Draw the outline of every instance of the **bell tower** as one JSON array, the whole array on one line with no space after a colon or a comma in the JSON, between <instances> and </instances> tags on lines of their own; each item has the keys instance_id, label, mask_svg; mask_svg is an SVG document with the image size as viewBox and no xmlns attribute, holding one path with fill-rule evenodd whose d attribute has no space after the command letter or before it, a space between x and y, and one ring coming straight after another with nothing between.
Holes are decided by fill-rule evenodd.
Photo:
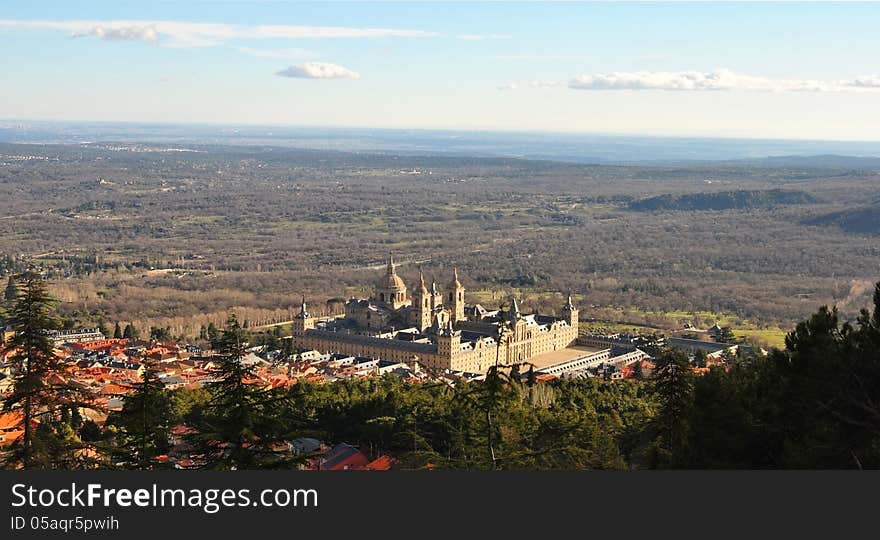
<instances>
[{"instance_id":1,"label":"bell tower","mask_svg":"<svg viewBox=\"0 0 880 540\"><path fill-rule=\"evenodd\" d=\"M443 298L442 294L438 289L435 281L432 281L432 284L430 292L431 302L431 310L433 311L438 308L443 306Z\"/></svg>"},{"instance_id":2,"label":"bell tower","mask_svg":"<svg viewBox=\"0 0 880 540\"><path fill-rule=\"evenodd\" d=\"M413 305L415 313L415 322L420 331L424 331L431 326L432 320L431 299L425 283L424 276L420 269L419 278L419 285L413 297Z\"/></svg>"},{"instance_id":3,"label":"bell tower","mask_svg":"<svg viewBox=\"0 0 880 540\"><path fill-rule=\"evenodd\" d=\"M579 310L575 307L573 305L571 294L569 294L567 298L567 302L563 309L563 318L567 321L569 325L575 329L578 329L579 319Z\"/></svg>"},{"instance_id":4,"label":"bell tower","mask_svg":"<svg viewBox=\"0 0 880 540\"><path fill-rule=\"evenodd\" d=\"M451 313L451 319L454 324L465 320L464 309L465 305L464 300L464 288L460 282L457 267L453 268L453 279L449 286L448 299L448 307Z\"/></svg>"},{"instance_id":5,"label":"bell tower","mask_svg":"<svg viewBox=\"0 0 880 540\"><path fill-rule=\"evenodd\" d=\"M453 329L451 321L449 321L445 328L440 329L437 335L437 340L438 354L442 359L441 361L448 366L448 369L456 369L458 357L461 355L461 332Z\"/></svg>"},{"instance_id":6,"label":"bell tower","mask_svg":"<svg viewBox=\"0 0 880 540\"><path fill-rule=\"evenodd\" d=\"M308 313L304 295L303 297L300 311L294 318L292 328L292 332L294 336L303 334L307 330L315 328L315 319Z\"/></svg>"}]
</instances>

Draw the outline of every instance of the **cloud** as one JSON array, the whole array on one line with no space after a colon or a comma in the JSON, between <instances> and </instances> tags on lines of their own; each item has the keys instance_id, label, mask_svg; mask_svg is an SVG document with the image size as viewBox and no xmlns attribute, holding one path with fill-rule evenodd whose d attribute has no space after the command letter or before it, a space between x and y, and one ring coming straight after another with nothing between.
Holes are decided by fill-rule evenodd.
<instances>
[{"instance_id":1,"label":"cloud","mask_svg":"<svg viewBox=\"0 0 880 540\"><path fill-rule=\"evenodd\" d=\"M560 86L563 84L559 81L547 80L532 80L528 85L534 88L550 88Z\"/></svg>"},{"instance_id":2,"label":"cloud","mask_svg":"<svg viewBox=\"0 0 880 540\"><path fill-rule=\"evenodd\" d=\"M349 69L335 64L316 62L307 62L301 65L293 65L283 70L276 72L276 75L284 77L314 79L359 79L361 75Z\"/></svg>"},{"instance_id":3,"label":"cloud","mask_svg":"<svg viewBox=\"0 0 880 540\"><path fill-rule=\"evenodd\" d=\"M672 91L733 91L784 92L833 92L857 89L880 88L880 77L863 77L848 81L833 81L774 79L738 74L725 68L710 72L690 71L668 72L617 72L582 75L573 78L568 84L569 88L580 90L649 90Z\"/></svg>"},{"instance_id":4,"label":"cloud","mask_svg":"<svg viewBox=\"0 0 880 540\"><path fill-rule=\"evenodd\" d=\"M239 52L253 56L258 57L282 59L288 58L299 58L314 57L315 53L309 50L301 48L280 48L265 49L249 47L236 47Z\"/></svg>"},{"instance_id":5,"label":"cloud","mask_svg":"<svg viewBox=\"0 0 880 540\"><path fill-rule=\"evenodd\" d=\"M510 39L512 38L512 36L503 34L460 34L455 37L460 40L475 41L489 40Z\"/></svg>"},{"instance_id":6,"label":"cloud","mask_svg":"<svg viewBox=\"0 0 880 540\"><path fill-rule=\"evenodd\" d=\"M88 32L82 32L71 34L74 38L85 37L97 37L95 38L111 41L144 41L154 43L159 39L159 33L154 26L127 26L107 27L100 25L92 27Z\"/></svg>"},{"instance_id":7,"label":"cloud","mask_svg":"<svg viewBox=\"0 0 880 540\"><path fill-rule=\"evenodd\" d=\"M46 30L67 32L74 37L93 37L106 40L137 40L160 43L172 47L197 47L216 46L233 39L310 39L333 38L372 38L395 37L415 38L436 36L436 33L417 30L400 29L281 25L263 25L249 26L220 23L186 22L162 20L154 21L120 20L101 21L89 20L68 20L60 21L0 19L0 31L42 31Z\"/></svg>"},{"instance_id":8,"label":"cloud","mask_svg":"<svg viewBox=\"0 0 880 540\"><path fill-rule=\"evenodd\" d=\"M533 80L527 83L523 84L512 82L497 87L498 90L503 90L507 91L512 90L516 90L527 87L534 88L550 88L564 86L564 82L549 80Z\"/></svg>"},{"instance_id":9,"label":"cloud","mask_svg":"<svg viewBox=\"0 0 880 540\"><path fill-rule=\"evenodd\" d=\"M860 77L849 81L844 81L845 85L852 88L866 88L871 89L880 88L880 74L872 75Z\"/></svg>"}]
</instances>

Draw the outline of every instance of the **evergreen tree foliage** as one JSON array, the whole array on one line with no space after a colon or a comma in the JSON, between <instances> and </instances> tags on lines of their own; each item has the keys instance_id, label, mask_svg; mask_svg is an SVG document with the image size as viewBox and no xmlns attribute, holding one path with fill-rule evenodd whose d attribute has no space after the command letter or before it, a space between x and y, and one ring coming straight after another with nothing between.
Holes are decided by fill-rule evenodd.
<instances>
[{"instance_id":1,"label":"evergreen tree foliage","mask_svg":"<svg viewBox=\"0 0 880 540\"><path fill-rule=\"evenodd\" d=\"M10 276L7 282L5 290L4 298L7 305L11 305L16 299L19 293L19 290L14 277Z\"/></svg>"},{"instance_id":2,"label":"evergreen tree foliage","mask_svg":"<svg viewBox=\"0 0 880 540\"><path fill-rule=\"evenodd\" d=\"M191 440L197 448L204 468L217 469L242 469L275 468L290 466L293 462L287 455L286 441L294 437L290 428L291 422L277 414L288 398L283 390L268 389L258 381L254 366L243 361L247 353L248 335L234 315L228 319L226 327L218 338L217 348L223 357L212 373L214 381L207 385L211 397L205 405L201 418L191 426L197 431Z\"/></svg>"},{"instance_id":3,"label":"evergreen tree foliage","mask_svg":"<svg viewBox=\"0 0 880 540\"><path fill-rule=\"evenodd\" d=\"M145 359L141 381L132 385L134 392L125 397L123 409L112 421L117 428L116 437L116 452L121 456L128 467L139 469L151 469L157 467L156 457L168 452L169 444L169 437L174 416L171 402L152 362Z\"/></svg>"},{"instance_id":4,"label":"evergreen tree foliage","mask_svg":"<svg viewBox=\"0 0 880 540\"><path fill-rule=\"evenodd\" d=\"M134 325L130 323L125 328L123 332L123 338L130 339L139 339L139 333Z\"/></svg>"},{"instance_id":5,"label":"evergreen tree foliage","mask_svg":"<svg viewBox=\"0 0 880 540\"><path fill-rule=\"evenodd\" d=\"M58 301L49 293L47 283L38 274L26 273L16 278L20 288L10 311L8 322L15 333L4 349L7 353L14 369L12 394L4 401L3 408L7 411L20 411L23 415L23 438L14 445L6 460L25 468L79 468L93 466L98 456L78 439L74 429L83 421L79 415L80 407L94 407L92 394L84 387L69 381L67 365L55 353L47 332L59 326L53 310Z\"/></svg>"},{"instance_id":6,"label":"evergreen tree foliage","mask_svg":"<svg viewBox=\"0 0 880 540\"><path fill-rule=\"evenodd\" d=\"M652 390L658 405L658 411L652 423L652 428L654 435L651 447L649 460L653 465L680 468L687 467L687 454L689 449L690 421L689 416L693 408L694 377L690 363L684 352L677 350L669 350L662 353L656 361L652 383Z\"/></svg>"}]
</instances>

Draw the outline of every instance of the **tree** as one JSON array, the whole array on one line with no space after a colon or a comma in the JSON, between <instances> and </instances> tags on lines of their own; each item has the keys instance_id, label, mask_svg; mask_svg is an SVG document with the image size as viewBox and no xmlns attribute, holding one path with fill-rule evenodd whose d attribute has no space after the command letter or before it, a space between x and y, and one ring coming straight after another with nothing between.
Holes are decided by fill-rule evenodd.
<instances>
[{"instance_id":1,"label":"tree","mask_svg":"<svg viewBox=\"0 0 880 540\"><path fill-rule=\"evenodd\" d=\"M108 337L111 335L109 330L106 325L106 324L103 319L99 322L99 330L103 336Z\"/></svg>"},{"instance_id":2,"label":"tree","mask_svg":"<svg viewBox=\"0 0 880 540\"><path fill-rule=\"evenodd\" d=\"M71 468L79 465L77 453L82 447L73 430L73 424L80 421L78 411L80 407L92 405L90 392L78 385L71 385L66 378L67 368L62 359L54 353L52 341L48 338L48 331L57 328L58 322L53 311L58 301L50 295L46 282L38 274L28 273L19 276L20 289L10 312L9 323L15 333L3 351L11 354L11 362L15 371L12 394L4 402L4 410L20 410L23 414L23 439L12 454L12 459L19 460L23 468Z\"/></svg>"},{"instance_id":3,"label":"tree","mask_svg":"<svg viewBox=\"0 0 880 540\"><path fill-rule=\"evenodd\" d=\"M725 343L730 344L735 342L736 338L730 327L723 327L717 340L721 343Z\"/></svg>"},{"instance_id":4,"label":"tree","mask_svg":"<svg viewBox=\"0 0 880 540\"><path fill-rule=\"evenodd\" d=\"M17 297L19 293L19 290L14 277L10 276L8 280L5 292L4 298L7 305L12 305L12 303Z\"/></svg>"},{"instance_id":5,"label":"tree","mask_svg":"<svg viewBox=\"0 0 880 540\"><path fill-rule=\"evenodd\" d=\"M653 422L653 439L651 461L654 466L678 468L687 467L687 455L690 432L690 414L693 403L693 374L689 360L684 352L677 350L667 350L656 359L652 383L652 391L659 405L659 410Z\"/></svg>"},{"instance_id":6,"label":"tree","mask_svg":"<svg viewBox=\"0 0 880 540\"><path fill-rule=\"evenodd\" d=\"M706 367L707 363L707 355L705 351L701 349L697 349L694 354L694 366L701 368Z\"/></svg>"},{"instance_id":7,"label":"tree","mask_svg":"<svg viewBox=\"0 0 880 540\"><path fill-rule=\"evenodd\" d=\"M150 340L157 341L169 341L172 339L170 327L150 327Z\"/></svg>"},{"instance_id":8,"label":"tree","mask_svg":"<svg viewBox=\"0 0 880 540\"><path fill-rule=\"evenodd\" d=\"M123 333L119 322L116 322L115 327L113 333L113 338L118 339L124 338L123 337Z\"/></svg>"},{"instance_id":9,"label":"tree","mask_svg":"<svg viewBox=\"0 0 880 540\"><path fill-rule=\"evenodd\" d=\"M210 322L206 330L207 338L211 342L211 347L216 349L220 333L216 326L213 322Z\"/></svg>"},{"instance_id":10,"label":"tree","mask_svg":"<svg viewBox=\"0 0 880 540\"><path fill-rule=\"evenodd\" d=\"M130 339L138 339L138 333L136 329L133 324L128 324L125 328L123 334L123 338Z\"/></svg>"},{"instance_id":11,"label":"tree","mask_svg":"<svg viewBox=\"0 0 880 540\"><path fill-rule=\"evenodd\" d=\"M255 383L259 382L254 366L244 363L248 341L248 336L236 317L232 314L218 339L217 348L222 356L218 367L213 370L214 381L207 385L211 398L206 405L200 419L193 423L196 433L189 438L197 449L196 453L202 456L202 467L213 469L239 469L276 468L288 466L293 461L286 457L286 447L280 451L277 446L292 437L287 424L276 412L287 401L287 397L283 391L264 388Z\"/></svg>"},{"instance_id":12,"label":"tree","mask_svg":"<svg viewBox=\"0 0 880 540\"><path fill-rule=\"evenodd\" d=\"M642 364L642 360L638 360L629 365L632 367L632 375L634 379L638 380L642 380L644 376L644 373Z\"/></svg>"},{"instance_id":13,"label":"tree","mask_svg":"<svg viewBox=\"0 0 880 540\"><path fill-rule=\"evenodd\" d=\"M166 393L153 363L144 358L144 369L140 382L131 385L135 392L125 397L123 409L113 423L119 427L117 438L117 449L127 460L130 465L140 470L156 468L155 458L168 450L169 435L172 427L171 423L174 416L171 402Z\"/></svg>"}]
</instances>

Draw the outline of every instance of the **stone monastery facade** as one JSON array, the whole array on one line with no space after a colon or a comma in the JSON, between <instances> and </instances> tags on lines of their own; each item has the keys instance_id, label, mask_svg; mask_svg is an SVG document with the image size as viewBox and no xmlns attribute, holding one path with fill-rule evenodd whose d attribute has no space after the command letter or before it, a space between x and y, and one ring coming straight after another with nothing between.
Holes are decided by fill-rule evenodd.
<instances>
[{"instance_id":1,"label":"stone monastery facade","mask_svg":"<svg viewBox=\"0 0 880 540\"><path fill-rule=\"evenodd\" d=\"M428 289L422 272L411 296L402 278L397 275L393 257L389 257L385 273L375 284L372 296L366 299L351 299L345 304L345 316L332 318L318 318L310 315L304 301L293 325L293 346L303 350L317 350L324 353L340 353L406 362L417 362L430 369L483 373L498 360L499 366L525 362L535 356L573 345L578 336L578 312L569 297L560 317L521 313L516 298L512 299L510 309L490 311L478 304L469 306L464 301L464 289L455 268L451 281L442 292L434 282Z\"/></svg>"}]
</instances>

